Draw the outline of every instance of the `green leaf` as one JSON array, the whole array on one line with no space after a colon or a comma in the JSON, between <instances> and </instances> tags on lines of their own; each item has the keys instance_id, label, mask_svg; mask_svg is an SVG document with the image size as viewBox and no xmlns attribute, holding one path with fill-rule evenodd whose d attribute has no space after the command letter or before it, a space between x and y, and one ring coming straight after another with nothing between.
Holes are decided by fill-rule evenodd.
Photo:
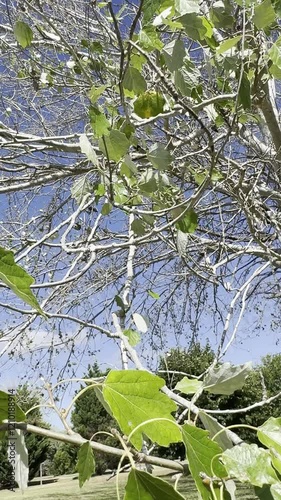
<instances>
[{"instance_id":1,"label":"green leaf","mask_svg":"<svg viewBox=\"0 0 281 500\"><path fill-rule=\"evenodd\" d=\"M173 158L170 152L166 149L164 145L160 143L161 144L155 144L150 148L148 153L147 156L148 159L156 169L160 170L167 170L171 164Z\"/></svg>"},{"instance_id":2,"label":"green leaf","mask_svg":"<svg viewBox=\"0 0 281 500\"><path fill-rule=\"evenodd\" d=\"M125 155L124 160L124 161L122 164L120 171L122 171L122 166L125 171L124 166L128 167L127 174L123 171L123 173L126 177L130 177L133 173L134 175L138 173L138 170L135 164L129 155ZM128 170L129 170L130 174L129 176Z\"/></svg>"},{"instance_id":3,"label":"green leaf","mask_svg":"<svg viewBox=\"0 0 281 500\"><path fill-rule=\"evenodd\" d=\"M175 389L185 394L193 394L200 390L204 383L196 379L189 379L189 378L185 376L176 384Z\"/></svg>"},{"instance_id":4,"label":"green leaf","mask_svg":"<svg viewBox=\"0 0 281 500\"><path fill-rule=\"evenodd\" d=\"M96 396L105 409L108 414L113 418L113 416L110 408L106 402L103 395L102 389L100 385L94 385L93 387L93 391L94 391Z\"/></svg>"},{"instance_id":5,"label":"green leaf","mask_svg":"<svg viewBox=\"0 0 281 500\"><path fill-rule=\"evenodd\" d=\"M31 43L33 39L33 33L30 27L25 22L21 21L17 21L14 26L14 35L17 41L21 46L23 48L24 48L28 47Z\"/></svg>"},{"instance_id":6,"label":"green leaf","mask_svg":"<svg viewBox=\"0 0 281 500\"><path fill-rule=\"evenodd\" d=\"M112 209L112 204L110 203L104 203L104 204L101 210L101 214L105 216L109 214Z\"/></svg>"},{"instance_id":7,"label":"green leaf","mask_svg":"<svg viewBox=\"0 0 281 500\"><path fill-rule=\"evenodd\" d=\"M244 384L246 378L252 369L252 363L248 362L242 365L238 365L234 366L227 362L218 367L213 368L207 375L204 379L204 389L213 394L220 394L229 395L233 393L233 392L242 388Z\"/></svg>"},{"instance_id":8,"label":"green leaf","mask_svg":"<svg viewBox=\"0 0 281 500\"><path fill-rule=\"evenodd\" d=\"M211 440L207 431L198 428L192 425L184 424L182 427L183 440L185 445L189 467L194 480L203 500L208 500L214 497L210 496L210 491L204 484L201 477L202 473L212 478L215 475L219 477L226 477L226 471L223 465L219 461L219 456L222 451L218 444ZM218 489L214 484L214 488L217 494Z\"/></svg>"},{"instance_id":9,"label":"green leaf","mask_svg":"<svg viewBox=\"0 0 281 500\"><path fill-rule=\"evenodd\" d=\"M213 32L213 28L209 21L205 18L203 16L199 16L194 13L190 13L192 14L187 14L181 17L180 20L188 36L194 40L203 40L211 37Z\"/></svg>"},{"instance_id":10,"label":"green leaf","mask_svg":"<svg viewBox=\"0 0 281 500\"><path fill-rule=\"evenodd\" d=\"M274 484L270 487L270 491L274 500L281 500L281 483L279 482L275 484Z\"/></svg>"},{"instance_id":11,"label":"green leaf","mask_svg":"<svg viewBox=\"0 0 281 500\"><path fill-rule=\"evenodd\" d=\"M194 233L198 225L198 217L196 213L193 209L187 211L183 217L177 222L175 226L179 230L183 233Z\"/></svg>"},{"instance_id":12,"label":"green leaf","mask_svg":"<svg viewBox=\"0 0 281 500\"><path fill-rule=\"evenodd\" d=\"M145 371L135 370L116 371L112 370L108 375L103 385L103 395L120 427L127 436L140 424L154 418L165 418L171 421L156 421L144 425L137 431L133 435L131 439L132 444L139 450L142 448L142 434L146 434L151 441L156 442L162 446L169 446L170 443L181 441L181 435L180 431L175 424L175 420L170 413L176 411L177 405L168 397L159 391L164 386L165 381L157 376Z\"/></svg>"},{"instance_id":13,"label":"green leaf","mask_svg":"<svg viewBox=\"0 0 281 500\"><path fill-rule=\"evenodd\" d=\"M159 93L154 91L147 91L139 96L134 103L134 111L139 117L144 118L148 118L156 116L160 113L163 113L165 101L163 96Z\"/></svg>"},{"instance_id":14,"label":"green leaf","mask_svg":"<svg viewBox=\"0 0 281 500\"><path fill-rule=\"evenodd\" d=\"M147 88L146 80L144 78L141 73L137 69L132 66L128 66L128 67L125 73L123 81L123 87L128 90L133 92L136 95L138 95L145 92Z\"/></svg>"},{"instance_id":15,"label":"green leaf","mask_svg":"<svg viewBox=\"0 0 281 500\"><path fill-rule=\"evenodd\" d=\"M137 313L135 313L132 315L135 325L140 332L145 333L147 332L148 328L148 326L147 322L143 316Z\"/></svg>"},{"instance_id":16,"label":"green leaf","mask_svg":"<svg viewBox=\"0 0 281 500\"><path fill-rule=\"evenodd\" d=\"M275 65L280 69L281 67L281 54L279 45L276 44L278 43L274 43L268 51L268 53L267 51L268 56L274 64Z\"/></svg>"},{"instance_id":17,"label":"green leaf","mask_svg":"<svg viewBox=\"0 0 281 500\"><path fill-rule=\"evenodd\" d=\"M203 425L208 432L209 430L210 436L211 438L219 432L221 430L226 428L218 422L215 418L208 414L202 411L199 412L199 417ZM229 449L233 447L233 444L231 440L228 436L226 432L223 432L216 437L215 440L221 448L224 452L224 450Z\"/></svg>"},{"instance_id":18,"label":"green leaf","mask_svg":"<svg viewBox=\"0 0 281 500\"><path fill-rule=\"evenodd\" d=\"M180 16L187 14L194 13L198 13L200 12L200 8L198 0L175 0L175 9Z\"/></svg>"},{"instance_id":19,"label":"green leaf","mask_svg":"<svg viewBox=\"0 0 281 500\"><path fill-rule=\"evenodd\" d=\"M130 64L134 67L140 71L141 71L143 66L146 62L146 58L141 54L137 53L133 53L131 56L130 60Z\"/></svg>"},{"instance_id":20,"label":"green leaf","mask_svg":"<svg viewBox=\"0 0 281 500\"><path fill-rule=\"evenodd\" d=\"M154 173L152 169L148 168L141 176L139 182L139 186L140 190L146 193L152 193L156 191L158 187L158 184Z\"/></svg>"},{"instance_id":21,"label":"green leaf","mask_svg":"<svg viewBox=\"0 0 281 500\"><path fill-rule=\"evenodd\" d=\"M154 299L157 300L161 297L160 296L158 293L151 291L153 290L148 290L148 294Z\"/></svg>"},{"instance_id":22,"label":"green leaf","mask_svg":"<svg viewBox=\"0 0 281 500\"><path fill-rule=\"evenodd\" d=\"M236 46L239 41L241 40L242 36L240 35L233 38L229 39L228 39L222 42L219 46L216 51L218 55L223 53L229 50L235 46Z\"/></svg>"},{"instance_id":23,"label":"green leaf","mask_svg":"<svg viewBox=\"0 0 281 500\"><path fill-rule=\"evenodd\" d=\"M167 0L162 7L164 7L164 10L161 9L161 12L155 17L153 21L153 25L154 27L158 27L163 25L167 25L171 27L172 23L174 25L178 24L178 27L181 28L181 27L180 23L176 23L176 21L172 21L174 10L173 0L171 1Z\"/></svg>"},{"instance_id":24,"label":"green leaf","mask_svg":"<svg viewBox=\"0 0 281 500\"><path fill-rule=\"evenodd\" d=\"M274 77L275 79L280 80L281 80L281 67L278 66L274 64L272 64L269 69L269 71L270 75Z\"/></svg>"},{"instance_id":25,"label":"green leaf","mask_svg":"<svg viewBox=\"0 0 281 500\"><path fill-rule=\"evenodd\" d=\"M89 109L89 113L90 123L92 127L95 138L99 138L103 136L109 135L110 124L104 113L103 113L95 106L91 105Z\"/></svg>"},{"instance_id":26,"label":"green leaf","mask_svg":"<svg viewBox=\"0 0 281 500\"><path fill-rule=\"evenodd\" d=\"M5 420L9 420L12 422L25 422L26 418L25 414L17 404L15 401L15 395L16 391L12 391L7 393L0 390L0 422L3 422Z\"/></svg>"},{"instance_id":27,"label":"green leaf","mask_svg":"<svg viewBox=\"0 0 281 500\"><path fill-rule=\"evenodd\" d=\"M271 464L271 459L269 451L258 447L256 444L250 444L242 443L241 445L233 447L231 450L224 451L221 458L226 468L228 475L236 478L241 482L248 482L255 486L261 487L265 484L273 484L278 480L274 469Z\"/></svg>"},{"instance_id":28,"label":"green leaf","mask_svg":"<svg viewBox=\"0 0 281 500\"><path fill-rule=\"evenodd\" d=\"M239 89L238 96L238 100L245 110L250 109L251 109L251 89L250 82L248 78L247 74L244 70L242 77Z\"/></svg>"},{"instance_id":29,"label":"green leaf","mask_svg":"<svg viewBox=\"0 0 281 500\"><path fill-rule=\"evenodd\" d=\"M116 295L115 298L116 303L118 307L122 309L124 312L126 309L125 305L122 299L119 295Z\"/></svg>"},{"instance_id":30,"label":"green leaf","mask_svg":"<svg viewBox=\"0 0 281 500\"><path fill-rule=\"evenodd\" d=\"M188 70L182 68L179 70L175 71L174 76L174 80L176 88L185 96L191 96L192 92L197 86L199 83L200 75L198 71L193 64L188 64Z\"/></svg>"},{"instance_id":31,"label":"green leaf","mask_svg":"<svg viewBox=\"0 0 281 500\"><path fill-rule=\"evenodd\" d=\"M110 131L110 132L108 137L105 137L99 141L99 146L104 155L108 156L109 160L117 162L126 154L130 146L130 142L127 138L125 134L118 130L114 129Z\"/></svg>"},{"instance_id":32,"label":"green leaf","mask_svg":"<svg viewBox=\"0 0 281 500\"><path fill-rule=\"evenodd\" d=\"M93 187L91 183L89 181L86 175L84 175L74 181L72 186L71 188L71 192L72 198L74 198L78 205L82 202L83 198L86 194L94 192L93 191Z\"/></svg>"},{"instance_id":33,"label":"green leaf","mask_svg":"<svg viewBox=\"0 0 281 500\"><path fill-rule=\"evenodd\" d=\"M153 227L155 222L155 217L149 214L142 214L142 220L144 220L148 225Z\"/></svg>"},{"instance_id":34,"label":"green leaf","mask_svg":"<svg viewBox=\"0 0 281 500\"><path fill-rule=\"evenodd\" d=\"M93 163L93 165L97 166L98 164L98 159L96 154L86 134L81 134L79 138L79 143L81 150L81 152L85 154L88 160Z\"/></svg>"},{"instance_id":35,"label":"green leaf","mask_svg":"<svg viewBox=\"0 0 281 500\"><path fill-rule=\"evenodd\" d=\"M145 24L149 22L150 23L152 18L161 6L163 2L163 0L144 0L143 3L142 9L143 15L143 23Z\"/></svg>"},{"instance_id":36,"label":"green leaf","mask_svg":"<svg viewBox=\"0 0 281 500\"><path fill-rule=\"evenodd\" d=\"M254 491L257 497L261 500L274 500L270 490L270 486L266 484L261 488L260 488L256 486L254 487Z\"/></svg>"},{"instance_id":37,"label":"green leaf","mask_svg":"<svg viewBox=\"0 0 281 500\"><path fill-rule=\"evenodd\" d=\"M130 345L134 347L135 346L140 342L141 338L140 334L134 330L130 329L127 329L123 331L123 334L127 336L129 341Z\"/></svg>"},{"instance_id":38,"label":"green leaf","mask_svg":"<svg viewBox=\"0 0 281 500\"><path fill-rule=\"evenodd\" d=\"M177 70L183 66L183 62L184 58L186 55L185 47L183 41L179 39L175 40L174 40L166 45L163 49L163 54L165 61L166 64L170 72L173 72Z\"/></svg>"},{"instance_id":39,"label":"green leaf","mask_svg":"<svg viewBox=\"0 0 281 500\"><path fill-rule=\"evenodd\" d=\"M169 483L146 472L134 468L130 471L125 489L125 493L124 500L184 500L184 497L177 492Z\"/></svg>"},{"instance_id":40,"label":"green leaf","mask_svg":"<svg viewBox=\"0 0 281 500\"><path fill-rule=\"evenodd\" d=\"M212 173L211 174L211 180L215 182L217 182L223 179L224 179L224 175L218 170L217 169L213 169Z\"/></svg>"},{"instance_id":41,"label":"green leaf","mask_svg":"<svg viewBox=\"0 0 281 500\"><path fill-rule=\"evenodd\" d=\"M158 50L161 51L164 45L162 41L159 38L158 34L153 26L150 26L140 31L139 36L139 43L142 48L149 52L150 51Z\"/></svg>"},{"instance_id":42,"label":"green leaf","mask_svg":"<svg viewBox=\"0 0 281 500\"><path fill-rule=\"evenodd\" d=\"M103 47L101 43L97 41L93 41L90 45L90 47L89 47L91 52L96 52L100 54L103 53ZM99 5L101 8L101 3Z\"/></svg>"},{"instance_id":43,"label":"green leaf","mask_svg":"<svg viewBox=\"0 0 281 500\"><path fill-rule=\"evenodd\" d=\"M140 219L136 219L132 222L131 227L132 231L134 232L136 236L142 236L146 233L145 224Z\"/></svg>"},{"instance_id":44,"label":"green leaf","mask_svg":"<svg viewBox=\"0 0 281 500\"><path fill-rule=\"evenodd\" d=\"M80 446L78 453L78 457L77 468L79 475L79 487L81 488L86 481L89 480L92 475L95 471L95 462L92 448L89 441L87 441Z\"/></svg>"},{"instance_id":45,"label":"green leaf","mask_svg":"<svg viewBox=\"0 0 281 500\"><path fill-rule=\"evenodd\" d=\"M232 14L231 4L229 2L221 1L217 1L212 4L212 8L210 10L210 18L212 22L216 28L221 29L233 28L234 22L234 18ZM245 2L245 0L242 1Z\"/></svg>"},{"instance_id":46,"label":"green leaf","mask_svg":"<svg viewBox=\"0 0 281 500\"><path fill-rule=\"evenodd\" d=\"M89 92L89 97L92 104L95 104L96 102L103 93L108 87L107 85L103 85L98 87L92 86Z\"/></svg>"},{"instance_id":47,"label":"green leaf","mask_svg":"<svg viewBox=\"0 0 281 500\"><path fill-rule=\"evenodd\" d=\"M276 17L276 15L274 9L272 5L271 0L265 0L260 4L255 6L254 11L253 21L256 27L261 30L269 26L275 21Z\"/></svg>"},{"instance_id":48,"label":"green leaf","mask_svg":"<svg viewBox=\"0 0 281 500\"><path fill-rule=\"evenodd\" d=\"M265 423L258 428L257 436L260 442L269 448L273 448L277 453L281 455L281 417L278 418L270 417Z\"/></svg>"},{"instance_id":49,"label":"green leaf","mask_svg":"<svg viewBox=\"0 0 281 500\"><path fill-rule=\"evenodd\" d=\"M279 16L280 18L281 14L281 0L273 0L273 3L274 9L278 17Z\"/></svg>"},{"instance_id":50,"label":"green leaf","mask_svg":"<svg viewBox=\"0 0 281 500\"><path fill-rule=\"evenodd\" d=\"M96 196L96 197L100 198L100 197L104 196L105 192L106 192L105 185L103 184L97 184L97 186L96 184L94 188L94 192Z\"/></svg>"},{"instance_id":51,"label":"green leaf","mask_svg":"<svg viewBox=\"0 0 281 500\"><path fill-rule=\"evenodd\" d=\"M13 252L0 247L0 280L6 284L18 297L28 304L37 311L40 315L45 316L36 298L30 289L30 286L34 283L34 279L21 267L16 264L14 260L14 256Z\"/></svg>"}]
</instances>

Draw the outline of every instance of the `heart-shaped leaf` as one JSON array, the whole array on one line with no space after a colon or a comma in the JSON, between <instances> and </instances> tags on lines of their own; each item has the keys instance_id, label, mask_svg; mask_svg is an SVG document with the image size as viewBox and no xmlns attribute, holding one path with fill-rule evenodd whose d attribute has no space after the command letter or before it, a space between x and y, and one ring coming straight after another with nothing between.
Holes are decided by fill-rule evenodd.
<instances>
[{"instance_id":1,"label":"heart-shaped leaf","mask_svg":"<svg viewBox=\"0 0 281 500\"><path fill-rule=\"evenodd\" d=\"M136 95L138 95L146 91L147 87L146 81L138 69L134 68L134 67L129 65L126 71L124 76L123 83L124 88Z\"/></svg>"},{"instance_id":2,"label":"heart-shaped leaf","mask_svg":"<svg viewBox=\"0 0 281 500\"><path fill-rule=\"evenodd\" d=\"M213 478L214 474L219 478L226 477L226 471L223 465L219 461L218 459L222 451L218 444L209 438L209 433L206 431L189 424L184 424L182 427L183 440L185 445L188 463L191 473L203 500L209 500L214 497L210 496L210 491L202 479L202 475ZM219 494L219 489L214 484L214 490Z\"/></svg>"},{"instance_id":3,"label":"heart-shaped leaf","mask_svg":"<svg viewBox=\"0 0 281 500\"><path fill-rule=\"evenodd\" d=\"M117 162L126 154L129 148L130 144L129 140L127 139L126 135L118 130L111 130L108 136L103 138L99 142L99 146L101 150L108 159Z\"/></svg>"},{"instance_id":4,"label":"heart-shaped leaf","mask_svg":"<svg viewBox=\"0 0 281 500\"><path fill-rule=\"evenodd\" d=\"M281 417L278 418L270 417L265 423L258 428L257 436L260 442L269 448L273 448L277 453L281 455Z\"/></svg>"},{"instance_id":5,"label":"heart-shaped leaf","mask_svg":"<svg viewBox=\"0 0 281 500\"><path fill-rule=\"evenodd\" d=\"M160 170L164 170L168 169L171 164L173 158L170 152L165 148L163 144L155 144L149 149L149 153L147 155L148 159L156 169Z\"/></svg>"},{"instance_id":6,"label":"heart-shaped leaf","mask_svg":"<svg viewBox=\"0 0 281 500\"><path fill-rule=\"evenodd\" d=\"M198 225L198 217L195 211L193 210L188 210L184 215L176 224L176 228L182 232L183 233L193 233L196 229Z\"/></svg>"},{"instance_id":7,"label":"heart-shaped leaf","mask_svg":"<svg viewBox=\"0 0 281 500\"><path fill-rule=\"evenodd\" d=\"M227 470L228 475L236 478L242 482L248 482L255 486L261 487L265 484L273 484L279 480L271 464L271 458L269 450L267 450L260 448L255 444L250 444L242 443L241 445L233 447L231 450L226 450L222 455L222 460Z\"/></svg>"},{"instance_id":8,"label":"heart-shaped leaf","mask_svg":"<svg viewBox=\"0 0 281 500\"><path fill-rule=\"evenodd\" d=\"M164 108L165 101L163 96L157 92L153 91L147 91L139 96L134 103L134 110L137 115L142 118L149 118L157 115L163 112Z\"/></svg>"},{"instance_id":9,"label":"heart-shaped leaf","mask_svg":"<svg viewBox=\"0 0 281 500\"><path fill-rule=\"evenodd\" d=\"M91 161L96 167L98 164L98 159L96 154L86 134L81 134L81 136L79 138L79 142L81 150L81 152L85 154L88 160Z\"/></svg>"},{"instance_id":10,"label":"heart-shaped leaf","mask_svg":"<svg viewBox=\"0 0 281 500\"><path fill-rule=\"evenodd\" d=\"M30 27L25 22L21 21L17 21L14 26L14 35L17 41L21 46L23 48L24 48L28 47L31 43L33 39L33 33Z\"/></svg>"},{"instance_id":11,"label":"heart-shaped leaf","mask_svg":"<svg viewBox=\"0 0 281 500\"><path fill-rule=\"evenodd\" d=\"M190 379L186 376L176 384L175 389L185 394L193 394L199 390L203 386L203 382L200 381L196 379Z\"/></svg>"},{"instance_id":12,"label":"heart-shaped leaf","mask_svg":"<svg viewBox=\"0 0 281 500\"><path fill-rule=\"evenodd\" d=\"M184 500L184 497L180 494L168 483L159 478L155 477L148 473L134 468L130 472L127 483L125 489L125 493L124 500Z\"/></svg>"},{"instance_id":13,"label":"heart-shaped leaf","mask_svg":"<svg viewBox=\"0 0 281 500\"><path fill-rule=\"evenodd\" d=\"M225 363L220 366L213 368L207 375L204 379L204 389L214 394L220 394L229 395L233 393L233 392L242 388L244 384L246 378L252 369L252 362L248 362L242 365L238 365L234 366L229 363Z\"/></svg>"},{"instance_id":14,"label":"heart-shaped leaf","mask_svg":"<svg viewBox=\"0 0 281 500\"><path fill-rule=\"evenodd\" d=\"M141 338L140 334L134 330L130 329L127 329L123 331L123 334L127 336L129 341L130 345L134 347L135 346L140 342Z\"/></svg>"},{"instance_id":15,"label":"heart-shaped leaf","mask_svg":"<svg viewBox=\"0 0 281 500\"><path fill-rule=\"evenodd\" d=\"M91 183L89 181L86 175L84 175L74 181L72 186L71 188L71 192L72 198L74 198L78 205L81 203L85 195L93 192L93 187Z\"/></svg>"},{"instance_id":16,"label":"heart-shaped leaf","mask_svg":"<svg viewBox=\"0 0 281 500\"><path fill-rule=\"evenodd\" d=\"M279 482L274 484L270 487L270 491L274 500L281 500L281 483Z\"/></svg>"},{"instance_id":17,"label":"heart-shaped leaf","mask_svg":"<svg viewBox=\"0 0 281 500\"><path fill-rule=\"evenodd\" d=\"M177 442L182 440L181 433L170 413L176 410L176 404L168 397L164 394L160 392L161 387L165 384L164 380L145 371L136 370L116 371L112 370L108 375L103 385L103 395L113 414L123 432L128 435L140 424L154 418L164 418L169 420L161 421L161 420L145 424L132 436L131 442L137 449L141 449L142 445L142 433L146 434L152 441L157 443L162 446L169 446L170 443Z\"/></svg>"}]
</instances>

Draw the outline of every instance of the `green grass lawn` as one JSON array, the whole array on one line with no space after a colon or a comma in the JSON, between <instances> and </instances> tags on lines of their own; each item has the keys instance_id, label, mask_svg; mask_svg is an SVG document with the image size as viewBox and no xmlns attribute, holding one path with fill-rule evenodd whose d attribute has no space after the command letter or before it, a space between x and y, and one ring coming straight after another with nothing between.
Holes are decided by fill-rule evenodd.
<instances>
[{"instance_id":1,"label":"green grass lawn","mask_svg":"<svg viewBox=\"0 0 281 500\"><path fill-rule=\"evenodd\" d=\"M117 496L116 491L116 478L111 479L107 482L108 476L97 476L92 478L84 484L82 489L79 488L78 480L73 478L77 476L60 476L58 482L39 486L30 486L25 492L23 497L21 491L11 492L6 490L0 491L0 496L1 500L18 500L24 498L24 500L45 500L73 500L77 499L84 500L116 500ZM198 496L193 482L191 478L182 478L178 485L178 490L189 500L198 500ZM236 497L246 500L253 500L256 498L248 487L239 487L239 493ZM123 498L124 490L128 474L123 472L120 476L120 490L121 498Z\"/></svg>"}]
</instances>

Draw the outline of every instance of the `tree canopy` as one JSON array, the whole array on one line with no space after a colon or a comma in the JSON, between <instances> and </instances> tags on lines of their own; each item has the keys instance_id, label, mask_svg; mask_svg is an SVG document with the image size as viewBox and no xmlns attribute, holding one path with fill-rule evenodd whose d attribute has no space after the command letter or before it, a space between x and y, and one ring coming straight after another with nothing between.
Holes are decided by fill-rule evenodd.
<instances>
[{"instance_id":1,"label":"tree canopy","mask_svg":"<svg viewBox=\"0 0 281 500\"><path fill-rule=\"evenodd\" d=\"M269 299L278 307L279 287L279 141L281 137L278 110L279 73L278 2L224 2L142 1L130 4L94 2L24 2L3 5L1 31L2 63L1 88L1 172L0 188L3 210L1 227L2 255L1 259L3 328L6 353L32 351L34 367L49 348L50 372L57 369L56 358L62 344L69 352L68 365L78 352L91 353L99 348L92 338L116 338L111 329L111 312L124 313L124 330L137 330L132 314L147 314L150 326L145 342L140 348L148 358L166 346L168 334L175 336L176 341L192 339L208 319L210 335L219 337L218 348L221 353L227 348L230 319L239 320L247 302ZM27 296L16 283L12 285L20 297L17 302L6 287L12 286L6 264L17 275L8 250L14 253L15 262L26 270L36 280L27 284L37 296L38 304L29 296L27 301L34 312L41 305L48 319L40 319L21 303ZM140 337L134 332L134 343Z\"/></svg>"},{"instance_id":2,"label":"tree canopy","mask_svg":"<svg viewBox=\"0 0 281 500\"><path fill-rule=\"evenodd\" d=\"M94 469L93 449L127 457L132 466L124 499L131 500L137 486L144 495L154 498L162 483L134 467L145 437L163 447L173 442L184 442L189 468L202 499L222 498L224 488L234 490L223 478L246 480L275 498L280 498L280 419L273 417L254 431L265 449L252 445L231 446L241 441L232 430L224 431L209 410L197 406L202 392L227 396L242 387L252 368L250 363L235 366L221 361L238 334L246 309L262 315L266 300L268 314L278 312L280 296L280 84L281 75L280 0L138 0L131 2L87 0L54 2L49 0L9 2L1 1L0 42L1 46L0 189L2 211L0 228L1 332L3 366L11 367L15 356L27 361L28 368L43 376L49 404L59 415L68 435L50 432L50 437L80 445L78 459L79 480L82 485ZM81 374L103 343L105 363L116 365L113 347L118 346L122 370L110 370L106 378L90 378L84 382L93 384L106 408L112 413L126 439L114 431L122 449L114 449L76 435L67 419L72 406L57 407L57 391L68 383L67 377ZM167 350L168 342L177 345L196 341L203 327L212 335L211 344L215 343L215 356L201 380L181 380L177 390L165 386L165 381L152 373L158 354ZM24 415L18 407L18 432L42 433L38 427L23 423ZM257 404L264 407L273 400L264 395ZM1 427L7 425L5 412L0 405ZM199 417L211 434L194 425ZM8 403L9 393L0 393L4 407ZM168 462L174 469L183 471L184 465ZM181 497L167 487L167 496ZM209 452L201 457L201 443ZM193 395L185 399L178 391ZM260 322L259 330L270 327ZM148 465L150 456L142 458ZM187 422L179 424L186 414Z\"/></svg>"}]
</instances>

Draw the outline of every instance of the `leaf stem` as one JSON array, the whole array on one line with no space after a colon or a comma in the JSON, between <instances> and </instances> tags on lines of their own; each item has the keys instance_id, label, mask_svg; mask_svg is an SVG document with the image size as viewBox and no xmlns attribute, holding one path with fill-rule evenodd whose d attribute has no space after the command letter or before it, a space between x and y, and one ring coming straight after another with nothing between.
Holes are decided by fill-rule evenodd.
<instances>
[{"instance_id":1,"label":"leaf stem","mask_svg":"<svg viewBox=\"0 0 281 500\"><path fill-rule=\"evenodd\" d=\"M211 439L213 441L222 433L227 431L228 430L235 428L247 428L251 430L257 431L258 429L259 428L246 424L233 424L233 425L226 427L217 432Z\"/></svg>"}]
</instances>

